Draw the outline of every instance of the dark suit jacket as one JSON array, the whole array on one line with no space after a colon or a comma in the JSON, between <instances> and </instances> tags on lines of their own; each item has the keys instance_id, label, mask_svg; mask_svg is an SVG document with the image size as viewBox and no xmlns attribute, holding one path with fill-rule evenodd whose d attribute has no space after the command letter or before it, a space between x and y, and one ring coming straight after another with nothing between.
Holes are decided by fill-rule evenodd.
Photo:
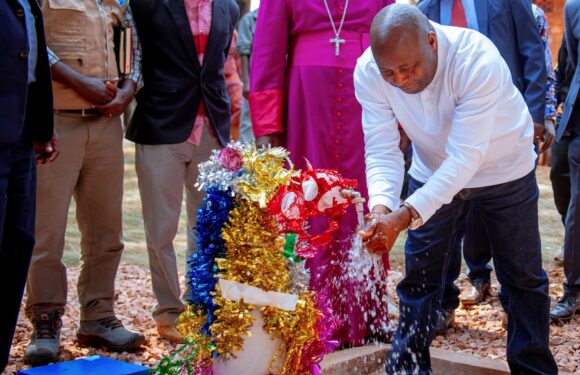
<instances>
[{"instance_id":1,"label":"dark suit jacket","mask_svg":"<svg viewBox=\"0 0 580 375\"><path fill-rule=\"evenodd\" d=\"M580 114L579 109L580 105L576 105L580 86L580 62L579 58L580 52L580 0L567 0L565 7L564 15L565 21L565 37L566 47L568 54L568 61L571 68L575 69L574 75L571 80L569 90L563 106L563 114L557 132L556 139L559 140L567 127L576 133L580 133L580 121L576 120Z\"/></svg>"},{"instance_id":2,"label":"dark suit jacket","mask_svg":"<svg viewBox=\"0 0 580 375\"><path fill-rule=\"evenodd\" d=\"M563 35L561 45L558 52L557 66L555 70L555 85L556 85L555 89L557 101L558 106L564 102L568 94L573 77L575 73L575 66L570 65L566 44L565 35Z\"/></svg>"},{"instance_id":3,"label":"dark suit jacket","mask_svg":"<svg viewBox=\"0 0 580 375\"><path fill-rule=\"evenodd\" d=\"M53 132L53 120L52 89L41 10L35 0L30 0L32 11L36 18L36 28L38 43L38 59L36 71L36 81L28 86L28 37L22 8L17 0L1 0L0 5L0 43L2 50L0 54L0 143L10 143L17 142L23 137L47 143L51 139Z\"/></svg>"},{"instance_id":4,"label":"dark suit jacket","mask_svg":"<svg viewBox=\"0 0 580 375\"><path fill-rule=\"evenodd\" d=\"M534 121L538 123L544 124L547 76L543 46L529 0L475 0L475 4L479 28L481 32L493 42L508 65L512 75L512 80L523 96ZM428 18L436 22L440 22L440 0L423 0L416 5Z\"/></svg>"},{"instance_id":5,"label":"dark suit jacket","mask_svg":"<svg viewBox=\"0 0 580 375\"><path fill-rule=\"evenodd\" d=\"M227 94L224 73L224 64L227 57L235 25L239 16L239 8L233 0L214 0L212 24L202 66L199 62L183 1L184 0L131 0L131 7L135 23L142 46L142 69L144 85L137 95L137 107L127 131L127 139L140 144L169 144L185 142L191 133L202 97L207 115L222 145L230 141L230 102Z\"/></svg>"}]
</instances>

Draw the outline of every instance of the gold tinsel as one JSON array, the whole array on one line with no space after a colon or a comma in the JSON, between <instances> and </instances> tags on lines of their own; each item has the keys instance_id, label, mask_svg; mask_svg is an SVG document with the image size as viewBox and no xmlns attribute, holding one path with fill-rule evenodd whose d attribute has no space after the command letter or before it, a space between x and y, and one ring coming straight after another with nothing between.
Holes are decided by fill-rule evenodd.
<instances>
[{"instance_id":1,"label":"gold tinsel","mask_svg":"<svg viewBox=\"0 0 580 375\"><path fill-rule=\"evenodd\" d=\"M195 363L206 363L207 361L211 361L211 354L214 349L210 338L201 332L201 328L207 323L207 317L197 308L191 305L187 305L184 312L179 316L176 325L177 330L188 343L193 343L192 350L196 350L195 359Z\"/></svg>"},{"instance_id":2,"label":"gold tinsel","mask_svg":"<svg viewBox=\"0 0 580 375\"><path fill-rule=\"evenodd\" d=\"M289 160L288 155L288 151L282 148L263 148L257 149L253 147L245 147L242 149L243 159L243 164L246 171L239 179L238 184L236 189L244 195L248 199L257 203L261 208L265 208L268 202L276 192L278 187L287 183L295 173ZM286 170L285 165L288 161L290 168Z\"/></svg>"},{"instance_id":3,"label":"gold tinsel","mask_svg":"<svg viewBox=\"0 0 580 375\"><path fill-rule=\"evenodd\" d=\"M229 223L224 226L222 234L227 250L227 259L217 259L219 277L232 281L251 285L268 291L289 292L290 278L286 265L286 259L281 255L284 239L275 232L275 223L269 215L258 207L256 203L244 200L239 202L239 206L231 211Z\"/></svg>"},{"instance_id":4,"label":"gold tinsel","mask_svg":"<svg viewBox=\"0 0 580 375\"><path fill-rule=\"evenodd\" d=\"M214 342L216 351L218 352L222 359L226 359L235 358L235 353L243 348L244 341L243 336L248 335L254 319L250 313L255 307L242 302L231 301L220 296L215 296L214 303L219 307L215 312L215 322L210 326L211 336Z\"/></svg>"},{"instance_id":5,"label":"gold tinsel","mask_svg":"<svg viewBox=\"0 0 580 375\"><path fill-rule=\"evenodd\" d=\"M279 375L295 375L310 374L309 364L318 363L318 360L313 358L305 363L303 358L305 349L314 355L317 351L307 350L310 346L315 345L319 342L316 326L321 314L316 305L314 292L307 292L300 295L295 311L286 311L270 307L265 307L261 309L265 322L264 329L270 334L275 337L280 337L285 343L285 354L282 366Z\"/></svg>"}]
</instances>

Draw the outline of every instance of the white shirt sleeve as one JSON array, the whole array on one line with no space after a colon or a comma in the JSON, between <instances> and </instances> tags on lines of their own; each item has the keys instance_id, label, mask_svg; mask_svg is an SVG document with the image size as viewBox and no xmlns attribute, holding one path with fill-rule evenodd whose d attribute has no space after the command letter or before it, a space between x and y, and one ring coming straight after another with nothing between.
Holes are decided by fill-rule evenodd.
<instances>
[{"instance_id":1,"label":"white shirt sleeve","mask_svg":"<svg viewBox=\"0 0 580 375\"><path fill-rule=\"evenodd\" d=\"M362 120L365 142L365 150L366 172L369 195L369 209L377 205L384 205L392 211L400 207L400 197L404 175L404 162L402 153L399 147L400 139L398 128L398 123L388 102L386 94L381 86L382 78L377 68L363 62L364 55L355 70L354 77L355 94L362 107ZM371 71L374 67L376 74Z\"/></svg>"},{"instance_id":2,"label":"white shirt sleeve","mask_svg":"<svg viewBox=\"0 0 580 375\"><path fill-rule=\"evenodd\" d=\"M412 194L406 201L416 209L425 223L441 206L451 202L454 196L465 187L479 169L487 152L494 124L489 123L490 119L495 119L501 96L499 89L505 87L505 79L511 79L499 65L495 54L481 55L479 59L471 59L471 63L463 61L454 61L452 85L455 89L456 97L456 106L452 119L450 132L445 150L447 157L423 186Z\"/></svg>"}]
</instances>

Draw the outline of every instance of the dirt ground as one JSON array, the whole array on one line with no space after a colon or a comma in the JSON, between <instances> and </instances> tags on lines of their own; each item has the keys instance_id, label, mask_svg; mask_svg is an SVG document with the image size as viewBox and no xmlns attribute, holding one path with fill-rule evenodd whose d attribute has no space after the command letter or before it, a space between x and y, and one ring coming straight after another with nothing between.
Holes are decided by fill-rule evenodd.
<instances>
[{"instance_id":1,"label":"dirt ground","mask_svg":"<svg viewBox=\"0 0 580 375\"><path fill-rule=\"evenodd\" d=\"M75 287L79 266L80 237L74 218L74 205L70 211L65 254L65 262L69 267L69 302L63 319L61 360L96 354L154 367L162 356L173 351L175 347L157 335L151 313L155 303L150 284L139 196L134 169L134 149L127 143L124 212L124 236L126 248L118 275L116 309L118 316L126 327L144 332L147 337L147 346L138 353L109 353L99 349L79 347L74 338L79 313ZM457 312L456 326L445 335L436 337L433 346L483 357L505 359L505 331L501 326L501 308L497 299L498 282L494 280L492 287L492 296L479 306L469 309L460 308ZM540 191L540 228L542 236L542 247L545 267L550 275L550 293L554 301L562 295L563 271L553 263L553 254L562 243L563 231L560 219L554 207L551 187L547 167L539 167L537 174ZM580 315L567 325L552 325L550 343L561 370L580 373ZM21 313L14 339L9 365L3 374L11 374L24 367L22 356L29 339L31 326ZM397 280L401 278L404 271L402 249L404 238L400 238L392 254L391 295L395 294L394 289ZM183 213L179 233L175 243L179 256L180 268L184 270L185 238L185 218ZM462 275L457 283L461 286L466 285L467 279Z\"/></svg>"}]
</instances>

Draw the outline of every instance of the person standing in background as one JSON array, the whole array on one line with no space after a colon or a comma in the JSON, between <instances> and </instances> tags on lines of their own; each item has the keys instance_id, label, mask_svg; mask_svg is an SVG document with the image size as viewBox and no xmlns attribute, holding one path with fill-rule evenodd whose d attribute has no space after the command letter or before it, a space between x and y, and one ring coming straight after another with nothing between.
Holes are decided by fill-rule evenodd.
<instances>
[{"instance_id":1,"label":"person standing in background","mask_svg":"<svg viewBox=\"0 0 580 375\"><path fill-rule=\"evenodd\" d=\"M60 153L53 124L53 109L51 81L41 9L36 1L22 0L5 0L0 3L0 23L2 27L2 52L0 56L0 147L0 282L4 287L0 331L0 373L7 365L34 245L35 202L36 186L36 164L52 163Z\"/></svg>"},{"instance_id":2,"label":"person standing in background","mask_svg":"<svg viewBox=\"0 0 580 375\"><path fill-rule=\"evenodd\" d=\"M561 217L562 222L565 228L567 212L570 203L571 189L569 162L568 159L568 152L571 134L570 130L564 130L560 139L552 145L552 154L551 161L550 178L553 190L554 200L556 208ZM574 73L574 67L568 62L568 54L566 46L565 36L563 36L561 45L558 54L558 63L555 72L555 88L558 108L566 100ZM559 265L563 265L564 261L564 244L555 252L554 259ZM558 114L557 119L557 129L559 128L562 114Z\"/></svg>"},{"instance_id":3,"label":"person standing in background","mask_svg":"<svg viewBox=\"0 0 580 375\"><path fill-rule=\"evenodd\" d=\"M580 103L578 99L578 93L580 89L580 0L568 0L565 5L564 13L565 27L565 39L570 67L574 68L574 74L563 108L563 113L556 136L556 141L560 142L566 131L570 132L568 151L568 157L570 176L570 200L565 223L564 262L564 271L566 278L564 285L564 294L550 311L550 317L557 321L569 321L576 313L580 312L580 217Z\"/></svg>"},{"instance_id":4,"label":"person standing in background","mask_svg":"<svg viewBox=\"0 0 580 375\"><path fill-rule=\"evenodd\" d=\"M472 29L480 32L492 41L509 67L513 83L523 96L534 121L535 133L534 142L544 141L541 151L547 148L553 140L554 128L552 117L546 118L546 63L543 45L529 0L423 0L416 5L429 19L441 24ZM444 297L436 329L438 333L443 333L454 323L455 311L460 302L465 305L479 304L489 292L490 282L492 252L491 243L479 214L475 209L469 209L463 228L459 233L463 241L463 253L468 269L468 275L471 286L461 292L454 283L461 271L461 241L457 241L458 248L448 250L454 255L448 271Z\"/></svg>"},{"instance_id":5,"label":"person standing in background","mask_svg":"<svg viewBox=\"0 0 580 375\"><path fill-rule=\"evenodd\" d=\"M238 38L236 48L241 60L241 78L243 85L243 103L240 127L240 141L245 142L253 142L255 138L253 133L248 98L250 90L250 65L255 29L258 13L258 8L245 14L241 19L238 28Z\"/></svg>"},{"instance_id":6,"label":"person standing in background","mask_svg":"<svg viewBox=\"0 0 580 375\"><path fill-rule=\"evenodd\" d=\"M67 272L63 260L66 228L71 198L76 202L76 216L81 236L81 267L77 286L80 305L80 320L76 338L82 345L93 346L103 345L110 351L126 351L135 349L145 342L145 335L125 329L114 313L115 288L114 284L124 245L122 241L122 209L124 168L122 114L134 95L140 80L140 59L134 59L130 74L120 76L114 50L114 28L127 27L133 31L133 49L138 51L139 45L130 15L116 0L98 0L62 2L43 0L42 5L53 82L55 126L60 138L63 154L57 161L38 170L36 243L28 277L26 313L34 327L24 358L27 363L36 366L54 362L59 352L61 319L67 300ZM81 30L72 35L70 30Z\"/></svg>"},{"instance_id":7,"label":"person standing in background","mask_svg":"<svg viewBox=\"0 0 580 375\"><path fill-rule=\"evenodd\" d=\"M371 21L376 13L395 0L364 0L360 1L338 0L262 0L256 24L250 67L250 109L253 129L257 146L286 146L297 169L305 169L308 161L316 168L337 169L345 178L356 179L359 184L357 189L367 198L363 138L361 119L361 108L354 97L353 74L357 59L369 45L369 32ZM357 225L356 211L351 207L342 221L333 242L314 258L306 261L311 273L311 287L318 291L328 287L333 310L346 323L337 331L336 338L344 345L361 345L369 335L378 335L380 340L386 340L387 306L371 306L365 301L357 301L355 283L338 281L345 271L341 266L345 264ZM369 310L376 310L376 319L364 320ZM313 232L321 231L326 227L312 221ZM387 254L382 257L386 273L389 263ZM369 329L373 325L378 328L373 332Z\"/></svg>"},{"instance_id":8,"label":"person standing in background","mask_svg":"<svg viewBox=\"0 0 580 375\"><path fill-rule=\"evenodd\" d=\"M195 227L197 210L204 195L194 186L198 173L198 164L210 157L211 151L227 144L230 140L231 110L224 75L224 67L239 14L238 6L234 0L178 0L164 1L130 0L143 52L142 68L144 85L137 95L137 107L127 130L126 138L136 143L136 169L142 205L153 291L158 303L153 313L159 335L172 342L184 342L175 325L178 317L184 309L180 288L176 257L173 241L177 233L184 188L186 193L188 256L195 252L195 237L191 228Z\"/></svg>"}]
</instances>

